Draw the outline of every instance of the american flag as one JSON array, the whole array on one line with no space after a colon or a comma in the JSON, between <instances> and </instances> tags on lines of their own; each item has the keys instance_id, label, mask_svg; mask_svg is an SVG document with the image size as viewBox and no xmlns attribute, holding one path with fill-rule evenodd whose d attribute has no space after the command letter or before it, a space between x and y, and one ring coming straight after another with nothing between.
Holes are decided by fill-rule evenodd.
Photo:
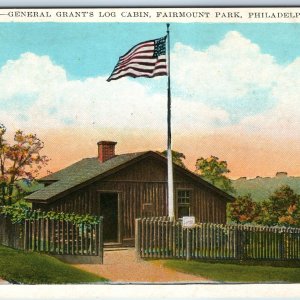
<instances>
[{"instance_id":1,"label":"american flag","mask_svg":"<svg viewBox=\"0 0 300 300\"><path fill-rule=\"evenodd\" d=\"M166 36L161 38L160 38L139 43L130 49L127 53L120 57L118 62L109 78L108 77L107 81L116 80L125 76L136 77L146 77L151 78L156 76L160 76L167 75L166 48Z\"/></svg>"}]
</instances>

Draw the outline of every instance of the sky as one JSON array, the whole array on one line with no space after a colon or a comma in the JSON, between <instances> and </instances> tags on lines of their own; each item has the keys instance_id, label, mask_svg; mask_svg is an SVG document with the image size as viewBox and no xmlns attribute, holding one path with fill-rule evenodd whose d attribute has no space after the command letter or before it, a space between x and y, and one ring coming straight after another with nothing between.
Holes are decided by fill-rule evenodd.
<instances>
[{"instance_id":1,"label":"sky","mask_svg":"<svg viewBox=\"0 0 300 300\"><path fill-rule=\"evenodd\" d=\"M137 78L124 78L110 82L106 81L117 62L118 58L139 42L164 36L166 28L163 23L0 23L0 121L6 125L10 137L16 129L36 133L45 143L44 151L51 159L48 170L55 171L85 157L95 156L97 152L96 143L100 140L117 140L117 153L148 150L164 150L166 146L166 131L167 77L157 77L153 79ZM300 92L300 24L228 24L172 23L171 28L171 70L173 149L186 154L186 165L193 171L196 158L214 155L228 162L231 178L263 176L274 176L277 171L285 171L294 176L300 176Z\"/></svg>"}]
</instances>

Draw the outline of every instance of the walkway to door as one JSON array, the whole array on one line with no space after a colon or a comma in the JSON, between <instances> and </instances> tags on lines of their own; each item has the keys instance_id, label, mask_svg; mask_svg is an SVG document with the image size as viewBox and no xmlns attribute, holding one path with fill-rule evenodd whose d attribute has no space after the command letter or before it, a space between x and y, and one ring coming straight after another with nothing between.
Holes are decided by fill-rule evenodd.
<instances>
[{"instance_id":1,"label":"walkway to door","mask_svg":"<svg viewBox=\"0 0 300 300\"><path fill-rule=\"evenodd\" d=\"M152 283L156 282L160 283L183 282L212 282L204 278L179 272L169 269L159 264L159 261L146 261L136 258L136 253L134 248L126 248L119 250L105 249L104 254L104 265L96 264L81 264L75 265L75 267L100 275L114 282L123 282L132 283L137 282Z\"/></svg>"},{"instance_id":2,"label":"walkway to door","mask_svg":"<svg viewBox=\"0 0 300 300\"><path fill-rule=\"evenodd\" d=\"M7 284L8 284L10 283L0 278L0 285Z\"/></svg>"}]
</instances>

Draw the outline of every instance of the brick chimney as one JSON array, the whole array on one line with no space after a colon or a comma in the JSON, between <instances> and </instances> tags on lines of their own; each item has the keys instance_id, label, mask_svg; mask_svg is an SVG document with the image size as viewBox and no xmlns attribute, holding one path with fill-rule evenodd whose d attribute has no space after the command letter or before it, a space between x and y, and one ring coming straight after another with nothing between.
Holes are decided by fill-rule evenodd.
<instances>
[{"instance_id":1,"label":"brick chimney","mask_svg":"<svg viewBox=\"0 0 300 300\"><path fill-rule=\"evenodd\" d=\"M100 141L97 143L98 147L98 158L101 163L102 163L114 157L115 155L115 146L117 143L118 142L108 141Z\"/></svg>"},{"instance_id":2,"label":"brick chimney","mask_svg":"<svg viewBox=\"0 0 300 300\"><path fill-rule=\"evenodd\" d=\"M288 175L288 173L287 172L283 172L281 171L276 173L276 177L287 177Z\"/></svg>"}]
</instances>

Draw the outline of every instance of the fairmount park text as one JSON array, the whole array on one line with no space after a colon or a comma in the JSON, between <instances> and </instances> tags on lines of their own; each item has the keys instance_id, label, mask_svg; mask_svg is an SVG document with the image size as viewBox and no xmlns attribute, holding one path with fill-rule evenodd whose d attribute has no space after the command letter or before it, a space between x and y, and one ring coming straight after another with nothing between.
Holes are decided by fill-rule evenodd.
<instances>
[{"instance_id":1,"label":"fairmount park text","mask_svg":"<svg viewBox=\"0 0 300 300\"><path fill-rule=\"evenodd\" d=\"M98 9L17 9L11 10L3 8L0 12L1 19L9 21L41 20L70 21L70 20L79 21L99 22L123 21L140 21L144 22L167 21L191 21L195 22L224 21L231 21L248 22L260 20L271 21L271 20L282 21L286 20L297 21L300 17L300 10L285 8L277 8L266 10L262 8L245 8L229 8L225 9L209 8L194 8L170 9L166 8L156 9L158 8L132 9L121 8L109 9L100 8Z\"/></svg>"}]
</instances>

